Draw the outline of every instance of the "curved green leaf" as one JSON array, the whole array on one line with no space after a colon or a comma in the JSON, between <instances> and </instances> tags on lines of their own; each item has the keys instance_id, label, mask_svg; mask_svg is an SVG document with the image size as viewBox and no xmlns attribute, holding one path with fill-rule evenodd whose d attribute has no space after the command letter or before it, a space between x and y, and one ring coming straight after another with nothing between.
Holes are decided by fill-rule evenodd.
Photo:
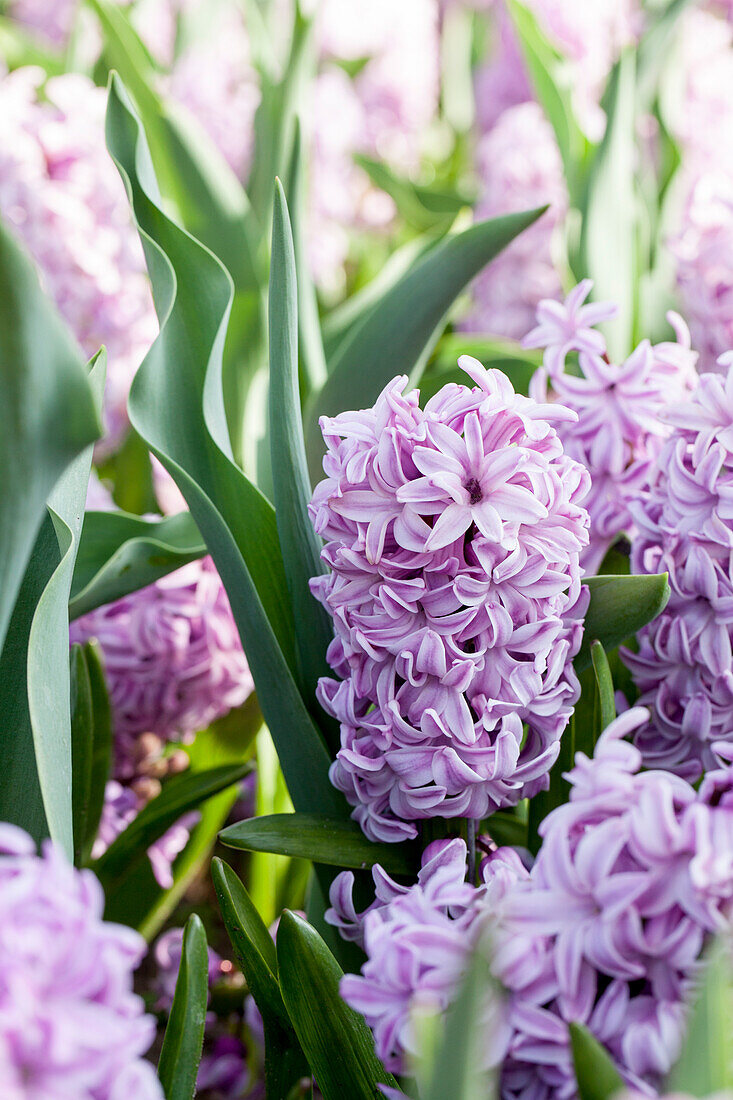
<instances>
[{"instance_id":1,"label":"curved green leaf","mask_svg":"<svg viewBox=\"0 0 733 1100\"><path fill-rule=\"evenodd\" d=\"M576 671L581 671L591 664L591 642L598 640L606 651L610 651L617 645L630 637L659 614L666 605L670 594L667 573L646 575L600 576L584 579L591 592L591 600L585 620L583 643L574 663Z\"/></svg>"},{"instance_id":2,"label":"curved green leaf","mask_svg":"<svg viewBox=\"0 0 733 1100\"><path fill-rule=\"evenodd\" d=\"M347 868L362 869L371 867L378 863L391 875L413 875L419 867L419 850L411 844L379 844L368 840L355 822L307 813L286 813L248 819L229 826L220 833L220 840L228 847L300 857L322 864Z\"/></svg>"},{"instance_id":3,"label":"curved green leaf","mask_svg":"<svg viewBox=\"0 0 733 1100\"><path fill-rule=\"evenodd\" d=\"M445 325L447 315L455 300L475 276L520 233L540 217L546 207L481 222L436 244L413 266L349 332L337 349L329 365L329 376L322 390L312 398L306 416L309 463L312 477L318 474L323 447L317 420L320 415L332 416L347 409L367 407L372 404L381 390L395 375L406 374L416 383L421 370Z\"/></svg>"},{"instance_id":4,"label":"curved green leaf","mask_svg":"<svg viewBox=\"0 0 733 1100\"><path fill-rule=\"evenodd\" d=\"M603 647L599 641L594 641L591 645L591 656L595 677L600 710L600 726L601 730L605 729L616 717L613 680L607 656Z\"/></svg>"},{"instance_id":5,"label":"curved green leaf","mask_svg":"<svg viewBox=\"0 0 733 1100\"><path fill-rule=\"evenodd\" d=\"M461 211L472 204L470 198L456 191L415 184L409 178L400 176L386 164L373 158L360 154L355 157L356 162L367 174L374 185L382 190L392 198L401 217L417 231L447 231Z\"/></svg>"},{"instance_id":6,"label":"curved green leaf","mask_svg":"<svg viewBox=\"0 0 733 1100\"><path fill-rule=\"evenodd\" d=\"M183 936L182 953L173 1001L158 1062L158 1074L167 1100L192 1100L195 1093L197 1074L202 1052L208 996L208 954L205 930L199 917L194 913L187 922Z\"/></svg>"},{"instance_id":7,"label":"curved green leaf","mask_svg":"<svg viewBox=\"0 0 733 1100\"><path fill-rule=\"evenodd\" d=\"M307 709L295 683L294 625L273 508L232 461L222 393L221 356L232 292L229 278L215 257L169 219L155 202L156 187L142 130L119 78L112 76L107 121L108 143L128 189L146 253L162 329L136 376L129 399L132 423L173 477L187 502L225 584L253 677L263 715L274 739L294 806L338 814L347 812L345 801L328 780L329 755L322 736Z\"/></svg>"},{"instance_id":8,"label":"curved green leaf","mask_svg":"<svg viewBox=\"0 0 733 1100\"><path fill-rule=\"evenodd\" d=\"M158 520L150 520L120 512L89 512L85 514L73 576L69 612L72 619L142 588L206 553L206 548L190 513L183 513Z\"/></svg>"},{"instance_id":9,"label":"curved green leaf","mask_svg":"<svg viewBox=\"0 0 733 1100\"><path fill-rule=\"evenodd\" d=\"M196 809L208 799L237 783L249 773L251 765L247 763L221 766L198 772L188 772L174 776L165 783L161 792L148 803L94 864L94 869L107 893L117 889L119 881L131 874L137 864L145 858L148 849L156 841L187 812Z\"/></svg>"},{"instance_id":10,"label":"curved green leaf","mask_svg":"<svg viewBox=\"0 0 733 1100\"><path fill-rule=\"evenodd\" d=\"M486 997L500 995L493 985L486 959L480 950L475 950L463 979L456 999L445 1014L440 1042L435 1046L435 1059L427 1082L423 1083L420 1091L425 1100L485 1100L492 1096L491 1075L484 1067L483 1051L486 1038L482 1026Z\"/></svg>"},{"instance_id":11,"label":"curved green leaf","mask_svg":"<svg viewBox=\"0 0 733 1100\"><path fill-rule=\"evenodd\" d=\"M287 909L281 917L277 937L277 958L282 996L299 1041L325 1100L376 1100L379 1083L396 1087L395 1079L386 1071L376 1055L372 1035L363 1018L346 1005L339 995L339 982L343 972L315 929Z\"/></svg>"},{"instance_id":12,"label":"curved green leaf","mask_svg":"<svg viewBox=\"0 0 733 1100\"><path fill-rule=\"evenodd\" d=\"M632 50L623 53L612 72L604 102L607 118L606 131L591 166L583 213L580 246L580 274L594 279L593 298L597 301L611 300L618 305L618 314L604 326L611 357L615 361L629 354L632 347L635 312L638 298L635 237L636 207L634 176L636 107L635 96L635 58Z\"/></svg>"},{"instance_id":13,"label":"curved green leaf","mask_svg":"<svg viewBox=\"0 0 733 1100\"><path fill-rule=\"evenodd\" d=\"M570 1023L569 1028L573 1059L578 1086L579 1100L608 1100L615 1094L625 1090L625 1085L609 1054L590 1031L582 1025L575 1023Z\"/></svg>"},{"instance_id":14,"label":"curved green leaf","mask_svg":"<svg viewBox=\"0 0 733 1100\"><path fill-rule=\"evenodd\" d=\"M315 600L309 589L309 580L325 571L320 556L321 544L308 515L310 492L305 454L298 382L298 306L294 248L285 196L278 179L274 199L269 305L269 332L270 366L269 404L271 461L277 526L294 620L299 674L303 696L315 706L315 691L319 678L328 674L325 656L333 635L330 619L322 605ZM338 728L330 740L333 753L338 749Z\"/></svg>"},{"instance_id":15,"label":"curved green leaf","mask_svg":"<svg viewBox=\"0 0 733 1100\"><path fill-rule=\"evenodd\" d=\"M0 489L0 649L3 643L35 541L44 518L47 498L64 470L80 452L98 438L101 429L100 418L83 360L52 304L43 296L33 264L0 224L0 449L0 463L3 473Z\"/></svg>"}]
</instances>

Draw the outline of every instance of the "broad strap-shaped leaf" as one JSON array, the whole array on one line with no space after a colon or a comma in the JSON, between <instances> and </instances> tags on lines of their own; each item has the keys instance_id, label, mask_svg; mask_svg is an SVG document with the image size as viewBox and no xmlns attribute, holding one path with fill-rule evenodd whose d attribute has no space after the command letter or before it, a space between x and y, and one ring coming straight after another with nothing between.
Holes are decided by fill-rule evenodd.
<instances>
[{"instance_id":1,"label":"broad strap-shaped leaf","mask_svg":"<svg viewBox=\"0 0 733 1100\"><path fill-rule=\"evenodd\" d=\"M370 406L387 383L397 375L406 374L416 383L427 359L444 328L447 316L455 300L476 275L520 233L540 217L545 208L481 222L460 233L440 241L410 268L407 272L351 330L338 347L329 365L329 377L322 390L311 399L306 416L307 443L311 476L318 476L323 446L317 422L320 415L332 416L344 410Z\"/></svg>"},{"instance_id":2,"label":"broad strap-shaped leaf","mask_svg":"<svg viewBox=\"0 0 733 1100\"><path fill-rule=\"evenodd\" d=\"M70 650L71 696L72 812L74 855L74 864L80 867L87 855L87 842L90 831L93 768L95 757L95 701L85 647L75 643ZM106 744L108 765L111 730L109 701L102 696L103 712L100 719L105 728L100 731L100 739ZM99 784L103 796L107 773L104 773Z\"/></svg>"},{"instance_id":3,"label":"broad strap-shaped leaf","mask_svg":"<svg viewBox=\"0 0 733 1100\"><path fill-rule=\"evenodd\" d=\"M414 875L419 867L419 850L411 843L393 844L381 844L370 841L355 822L344 818L335 819L322 815L303 813L287 813L252 818L229 826L220 833L220 840L230 848L273 853L308 859L317 863L344 868L363 869L379 864L391 875Z\"/></svg>"},{"instance_id":4,"label":"broad strap-shaped leaf","mask_svg":"<svg viewBox=\"0 0 733 1100\"><path fill-rule=\"evenodd\" d=\"M588 140L578 124L572 104L572 93L567 66L563 66L563 60L544 34L533 11L519 0L507 0L507 6L536 97L554 130L562 160L572 205L576 205L582 191L590 145Z\"/></svg>"},{"instance_id":5,"label":"broad strap-shaped leaf","mask_svg":"<svg viewBox=\"0 0 733 1100\"><path fill-rule=\"evenodd\" d=\"M0 649L4 642L10 617L44 516L47 498L61 475L75 457L99 436L101 428L99 413L82 357L51 303L44 297L32 262L0 224L0 463L3 473L0 489Z\"/></svg>"},{"instance_id":6,"label":"broad strap-shaped leaf","mask_svg":"<svg viewBox=\"0 0 733 1100\"><path fill-rule=\"evenodd\" d=\"M186 512L159 520L151 520L121 512L89 512L85 514L74 571L69 608L70 617L74 618L147 586L160 578L205 554L207 549L190 514Z\"/></svg>"},{"instance_id":7,"label":"broad strap-shaped leaf","mask_svg":"<svg viewBox=\"0 0 733 1100\"><path fill-rule=\"evenodd\" d=\"M269 341L270 367L269 406L271 462L276 518L288 589L293 610L299 678L304 697L315 707L315 691L319 678L328 674L325 653L334 635L328 613L309 591L309 580L325 571L320 558L321 542L308 516L310 493L301 415L298 376L298 297L294 247L285 197L279 179L275 186L269 301ZM330 746L335 755L338 748L338 728Z\"/></svg>"},{"instance_id":8,"label":"broad strap-shaped leaf","mask_svg":"<svg viewBox=\"0 0 733 1100\"><path fill-rule=\"evenodd\" d=\"M365 155L357 155L354 160L366 172L373 184L387 193L393 200L399 214L406 222L419 232L430 231L439 232L448 230L460 212L472 204L470 198L457 191L416 184L408 178L400 176L386 164Z\"/></svg>"},{"instance_id":9,"label":"broad strap-shaped leaf","mask_svg":"<svg viewBox=\"0 0 733 1100\"><path fill-rule=\"evenodd\" d=\"M585 619L583 643L574 663L576 671L580 672L591 664L591 642L598 640L607 652L633 635L662 611L668 602L670 591L666 573L656 574L595 576L584 580L591 592L590 604Z\"/></svg>"},{"instance_id":10,"label":"broad strap-shaped leaf","mask_svg":"<svg viewBox=\"0 0 733 1100\"><path fill-rule=\"evenodd\" d=\"M591 165L586 197L583 207L578 276L588 276L594 280L593 297L596 301L610 300L618 305L618 313L604 328L611 358L616 361L628 355L632 349L636 303L638 298L637 283L635 226L636 222L634 178L636 104L635 99L635 56L630 49L622 54L612 72L604 102L607 118L605 134Z\"/></svg>"},{"instance_id":11,"label":"broad strap-shaped leaf","mask_svg":"<svg viewBox=\"0 0 733 1100\"><path fill-rule=\"evenodd\" d=\"M324 1100L373 1100L379 1096L378 1084L397 1086L394 1078L385 1069L376 1055L372 1035L364 1019L345 1004L339 993L339 982L343 972L315 929L295 914L286 910L281 917L277 935L277 956L281 993L294 1028Z\"/></svg>"},{"instance_id":12,"label":"broad strap-shaped leaf","mask_svg":"<svg viewBox=\"0 0 733 1100\"><path fill-rule=\"evenodd\" d=\"M197 1074L202 1053L208 994L208 955L206 935L202 922L196 914L192 914L185 928L176 987L158 1063L158 1074L167 1100L192 1100L195 1094Z\"/></svg>"},{"instance_id":13,"label":"broad strap-shaped leaf","mask_svg":"<svg viewBox=\"0 0 733 1100\"><path fill-rule=\"evenodd\" d=\"M608 1100L617 1093L624 1091L625 1085L609 1054L590 1031L580 1023L570 1023L569 1028L572 1053L580 1100Z\"/></svg>"},{"instance_id":14,"label":"broad strap-shaped leaf","mask_svg":"<svg viewBox=\"0 0 733 1100\"><path fill-rule=\"evenodd\" d=\"M196 809L208 799L234 785L246 776L251 769L251 764L224 765L200 772L188 772L174 776L165 783L161 792L149 802L95 863L94 869L106 891L114 889L117 879L129 874L134 866L145 858L148 848L185 814Z\"/></svg>"},{"instance_id":15,"label":"broad strap-shaped leaf","mask_svg":"<svg viewBox=\"0 0 733 1100\"><path fill-rule=\"evenodd\" d=\"M251 670L262 711L275 742L294 806L345 815L346 803L327 780L330 757L324 741L299 692L294 676L296 669L293 617L272 506L232 462L221 385L221 356L231 298L231 282L218 260L164 214L155 201L155 184L142 130L119 78L112 77L107 122L108 143L128 189L146 253L161 324L161 332L137 374L130 395L130 414L134 426L176 481L205 540L227 590Z\"/></svg>"},{"instance_id":16,"label":"broad strap-shaped leaf","mask_svg":"<svg viewBox=\"0 0 733 1100\"><path fill-rule=\"evenodd\" d=\"M702 981L689 1016L686 1036L680 1056L665 1082L664 1092L704 1097L730 1092L733 1088L733 968L730 937L722 934L708 951Z\"/></svg>"},{"instance_id":17,"label":"broad strap-shaped leaf","mask_svg":"<svg viewBox=\"0 0 733 1100\"><path fill-rule=\"evenodd\" d=\"M277 956L274 942L242 883L227 864L216 858L212 863L212 874L222 916L237 958L262 1017L265 1031L265 1072L267 1095L287 1097L294 1084L307 1073L307 1064L283 1001L279 986Z\"/></svg>"},{"instance_id":18,"label":"broad strap-shaped leaf","mask_svg":"<svg viewBox=\"0 0 733 1100\"><path fill-rule=\"evenodd\" d=\"M599 641L594 641L591 645L591 657L596 683L600 714L600 727L603 731L616 717L613 680L606 652Z\"/></svg>"}]
</instances>

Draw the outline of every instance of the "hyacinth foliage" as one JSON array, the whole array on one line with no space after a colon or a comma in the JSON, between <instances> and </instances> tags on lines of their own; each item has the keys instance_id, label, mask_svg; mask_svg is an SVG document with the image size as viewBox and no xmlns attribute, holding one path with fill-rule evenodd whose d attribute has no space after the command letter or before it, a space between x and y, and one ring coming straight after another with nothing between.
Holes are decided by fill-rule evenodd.
<instances>
[{"instance_id":1,"label":"hyacinth foliage","mask_svg":"<svg viewBox=\"0 0 733 1100\"><path fill-rule=\"evenodd\" d=\"M483 953L453 979L460 991L443 1033L427 1011L415 1024L415 1083L396 1079L397 1063L380 1059L365 1019L341 996L343 970L355 972L364 960L351 935L340 937L323 917L334 876L379 866L400 890L420 873L421 848L465 834L473 876L477 832L499 842L539 848L546 818L568 801L564 773L578 748L592 754L596 735L614 714L613 689L606 655L656 616L668 598L664 575L582 577L579 557L588 535L582 494L588 474L563 449L561 425L573 421L565 409L528 398L495 370L468 363L468 377L441 378L446 345L425 370L453 303L474 276L540 215L531 210L446 233L446 217L419 258L348 324L321 333L302 261L301 141L294 114L300 79L308 65L308 22L299 16L284 81L269 77L253 157L264 180L249 197L214 150L199 141L156 90L149 60L124 11L104 0L92 0L112 67L106 138L127 190L146 256L161 330L133 385L128 411L134 430L178 487L190 511L161 521L99 511L80 526L93 441L99 435L103 356L87 371L37 284L25 256L3 235L0 274L13 310L1 362L16 402L0 427L0 445L9 473L2 489L2 605L4 745L13 781L2 785L3 817L55 842L77 865L91 861L107 895L106 915L153 933L175 900L156 891L144 856L190 810L205 816L189 875L226 817L260 713L256 707L234 746L215 724L191 747L189 771L174 776L96 860L93 846L102 812L98 789L113 755L109 709L94 643L67 655L69 621L125 599L208 553L224 583L265 722L273 739L295 813L244 820L222 833L231 848L312 860L306 918L286 912L274 941L237 875L221 861L213 866L214 885L234 951L263 1021L267 1096L285 1096L311 1074L325 1097L415 1094L424 1100L485 1095L490 1087L476 1019L493 1021ZM622 316L607 338L625 356L642 327L630 219L633 55L626 55L610 78L607 136L595 146L579 133L540 32L523 6L513 4L512 15L549 121L563 138L560 151L583 226L572 260L577 275L595 276L597 297L618 299ZM181 945L179 977L157 1076L168 1100L192 1096L202 1047L209 964L203 932L194 918ZM610 1096L619 1084L615 1069L589 1032L572 1031L575 1074L582 1097ZM707 1095L730 1088L727 1070L697 1077L700 1060L686 1050L668 1080L669 1091ZM307 510L324 451L318 416L324 417L327 480ZM703 989L719 1020L727 990L711 979ZM460 909L470 888L462 877L441 903ZM530 363L519 347L497 348L488 359ZM252 452L247 427L262 420L265 393L267 432ZM482 660L490 652L498 683L487 683ZM431 694L427 721L416 702L422 688ZM263 309L270 221L269 309ZM43 452L46 467L26 469L27 456Z\"/></svg>"}]
</instances>

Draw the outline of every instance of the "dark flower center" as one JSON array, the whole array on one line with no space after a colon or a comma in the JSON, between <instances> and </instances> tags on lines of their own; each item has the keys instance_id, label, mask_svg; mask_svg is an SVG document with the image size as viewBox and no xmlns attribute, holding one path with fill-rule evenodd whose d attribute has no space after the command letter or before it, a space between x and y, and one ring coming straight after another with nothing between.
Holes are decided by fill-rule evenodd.
<instances>
[{"instance_id":1,"label":"dark flower center","mask_svg":"<svg viewBox=\"0 0 733 1100\"><path fill-rule=\"evenodd\" d=\"M469 495L469 501L470 505L476 505L481 501L483 496L480 484L476 478L472 476L465 484L465 488Z\"/></svg>"}]
</instances>

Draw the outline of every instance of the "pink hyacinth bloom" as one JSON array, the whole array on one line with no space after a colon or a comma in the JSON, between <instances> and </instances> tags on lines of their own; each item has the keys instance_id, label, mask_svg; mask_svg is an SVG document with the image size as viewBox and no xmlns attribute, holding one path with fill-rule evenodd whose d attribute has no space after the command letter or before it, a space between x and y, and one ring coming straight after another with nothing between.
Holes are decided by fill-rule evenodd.
<instances>
[{"instance_id":1,"label":"pink hyacinth bloom","mask_svg":"<svg viewBox=\"0 0 733 1100\"><path fill-rule=\"evenodd\" d=\"M327 540L322 556L332 572L312 581L312 590L333 617L335 636L327 657L340 680L323 679L318 697L341 724L341 747L330 778L355 807L354 816L370 838L392 840L417 836L417 821L434 816L482 817L543 787L578 691L571 661L580 643L586 596L580 585L579 555L586 545L588 516L581 503L589 485L584 469L565 455L553 424L575 416L557 404L543 405L515 394L507 378L464 356L459 362L476 386L447 385L420 410L417 392L405 393L406 378L389 383L372 409L346 413L320 422L328 450L324 463L326 478L315 490L310 511L316 529Z\"/></svg>"},{"instance_id":2,"label":"pink hyacinth bloom","mask_svg":"<svg viewBox=\"0 0 733 1100\"><path fill-rule=\"evenodd\" d=\"M105 401L106 436L100 446L107 452L119 443L127 427L126 401L132 377L154 338L157 326L142 250L132 221L123 184L104 146L105 92L80 75L70 74L46 80L40 69L28 67L0 76L0 213L36 260L44 288L49 293L87 356L93 355L103 343L109 352Z\"/></svg>"},{"instance_id":3,"label":"pink hyacinth bloom","mask_svg":"<svg viewBox=\"0 0 733 1100\"><path fill-rule=\"evenodd\" d=\"M54 1098L60 1100L162 1100L163 1092L152 1065L143 1059L156 1033L154 1018L144 1015L144 1001L133 992L133 972L145 952L144 940L130 928L103 921L104 897L98 879L88 870L75 870L49 841L38 857L32 839L13 825L0 826L0 1080L7 1100Z\"/></svg>"},{"instance_id":4,"label":"pink hyacinth bloom","mask_svg":"<svg viewBox=\"0 0 733 1100\"><path fill-rule=\"evenodd\" d=\"M713 934L729 929L733 895L733 770L728 763L709 777L698 793L684 780L665 771L640 772L641 754L624 739L646 721L645 710L636 707L615 720L600 737L592 760L579 752L568 778L572 787L569 802L550 813L541 826L542 846L529 872L512 849L498 849L482 862L479 887L464 883L466 845L461 841L442 842L442 862L429 850L422 871L434 866L427 879L407 888L392 883L391 898L385 888L389 881L379 867L373 872L382 894L360 919L367 956L361 975L342 979L344 998L367 1016L380 1054L403 1072L412 1047L411 1014L425 992L443 1011L452 1001L472 946L485 934L491 953L491 971L508 993L500 1018L504 1031L486 1031L487 1061L499 1062L501 1099L571 1100L577 1094L567 1023L583 1022L609 1051L627 1085L649 1092L657 1088L678 1054L690 994L706 944ZM337 881L331 894L341 910L330 914L331 923L351 925L349 884Z\"/></svg>"},{"instance_id":5,"label":"pink hyacinth bloom","mask_svg":"<svg viewBox=\"0 0 733 1100\"><path fill-rule=\"evenodd\" d=\"M475 280L472 291L472 304L467 318L460 323L463 329L520 338L531 328L538 304L545 299L561 297L561 283L553 261L553 236L567 209L567 195L560 158L550 125L536 103L528 102L505 111L497 123L480 142L477 155L481 192L476 209L476 219L492 218L549 204L550 208L536 223L517 237Z\"/></svg>"},{"instance_id":6,"label":"pink hyacinth bloom","mask_svg":"<svg viewBox=\"0 0 733 1100\"><path fill-rule=\"evenodd\" d=\"M581 559L586 572L596 572L610 546L623 532L633 534L631 506L646 488L652 463L671 430L661 417L665 409L690 393L697 378L695 367L697 356L690 348L690 335L683 321L675 314L667 315L677 340L653 345L643 340L623 364L614 364L607 359L605 338L592 326L613 316L614 308L610 303L581 304L593 286L587 279L572 291L564 303L542 302L537 315L539 324L525 337L525 347L544 347L543 367L534 374L529 393L540 402L554 398L577 413L577 419L558 428L566 452L589 469L592 486L585 503L591 517L591 540ZM580 375L565 371L567 356L578 352Z\"/></svg>"},{"instance_id":7,"label":"pink hyacinth bloom","mask_svg":"<svg viewBox=\"0 0 733 1100\"><path fill-rule=\"evenodd\" d=\"M733 546L733 367L729 365L727 376L703 375L691 399L665 414L673 432L653 467L648 490L631 510L639 533L631 546L634 572L668 571L672 596L665 611L639 633L639 652L623 654L641 693L641 701L650 708L650 720L635 739L648 765L667 768L693 780L716 765L715 742L730 742L733 725L733 576L730 563Z\"/></svg>"}]
</instances>

